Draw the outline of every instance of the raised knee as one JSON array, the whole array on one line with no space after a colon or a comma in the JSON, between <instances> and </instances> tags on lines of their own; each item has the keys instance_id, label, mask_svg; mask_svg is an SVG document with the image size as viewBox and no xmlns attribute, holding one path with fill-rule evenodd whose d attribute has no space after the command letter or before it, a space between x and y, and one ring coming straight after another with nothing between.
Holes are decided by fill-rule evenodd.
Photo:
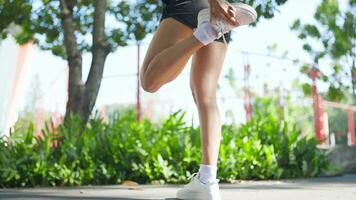
<instances>
[{"instance_id":1,"label":"raised knee","mask_svg":"<svg viewBox=\"0 0 356 200\"><path fill-rule=\"evenodd\" d=\"M142 87L144 91L151 93L155 93L159 88L154 82L155 81L148 80L142 76L141 76L140 80L141 84L141 88Z\"/></svg>"}]
</instances>

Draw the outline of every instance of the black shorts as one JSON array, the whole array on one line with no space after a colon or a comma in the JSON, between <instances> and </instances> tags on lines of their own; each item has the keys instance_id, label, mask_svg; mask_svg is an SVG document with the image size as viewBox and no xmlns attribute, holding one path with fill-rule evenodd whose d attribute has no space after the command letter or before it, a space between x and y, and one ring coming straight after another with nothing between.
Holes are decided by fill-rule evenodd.
<instances>
[{"instance_id":1,"label":"black shorts","mask_svg":"<svg viewBox=\"0 0 356 200\"><path fill-rule=\"evenodd\" d=\"M164 19L170 17L171 17L193 29L197 27L197 20L198 12L203 9L208 8L209 6L208 0L163 0L163 9L161 17L160 22ZM228 44L231 40L231 31L228 32L224 34L224 35L227 42ZM215 40L215 41L224 42L222 35L221 37Z\"/></svg>"}]
</instances>

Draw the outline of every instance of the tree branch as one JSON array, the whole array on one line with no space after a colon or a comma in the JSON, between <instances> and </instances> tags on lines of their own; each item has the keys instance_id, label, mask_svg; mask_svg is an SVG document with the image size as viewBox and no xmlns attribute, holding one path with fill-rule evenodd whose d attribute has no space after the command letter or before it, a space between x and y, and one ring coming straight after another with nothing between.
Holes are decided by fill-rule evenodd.
<instances>
[{"instance_id":1,"label":"tree branch","mask_svg":"<svg viewBox=\"0 0 356 200\"><path fill-rule=\"evenodd\" d=\"M78 46L76 42L76 38L74 32L75 32L73 19L72 18L72 8L69 8L66 0L60 0L61 14L61 23L63 28L64 34L64 42L68 59L81 57L81 55L78 49Z\"/></svg>"}]
</instances>

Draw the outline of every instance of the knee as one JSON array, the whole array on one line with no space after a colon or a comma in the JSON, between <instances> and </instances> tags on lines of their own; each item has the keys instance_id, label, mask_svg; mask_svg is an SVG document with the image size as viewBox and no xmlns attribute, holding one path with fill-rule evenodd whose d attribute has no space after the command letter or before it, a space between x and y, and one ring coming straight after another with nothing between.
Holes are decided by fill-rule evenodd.
<instances>
[{"instance_id":1,"label":"knee","mask_svg":"<svg viewBox=\"0 0 356 200\"><path fill-rule=\"evenodd\" d=\"M192 93L195 104L199 107L213 107L217 105L217 103L216 94L209 94L202 92L194 92L192 89Z\"/></svg>"},{"instance_id":2,"label":"knee","mask_svg":"<svg viewBox=\"0 0 356 200\"><path fill-rule=\"evenodd\" d=\"M216 97L214 96L202 95L204 96L197 96L196 99L196 103L198 107L215 107L217 104Z\"/></svg>"},{"instance_id":3,"label":"knee","mask_svg":"<svg viewBox=\"0 0 356 200\"><path fill-rule=\"evenodd\" d=\"M147 77L145 77L141 72L140 74L140 81L141 87L142 87L144 91L151 93L155 93L159 88L155 82L151 80L147 79Z\"/></svg>"}]
</instances>

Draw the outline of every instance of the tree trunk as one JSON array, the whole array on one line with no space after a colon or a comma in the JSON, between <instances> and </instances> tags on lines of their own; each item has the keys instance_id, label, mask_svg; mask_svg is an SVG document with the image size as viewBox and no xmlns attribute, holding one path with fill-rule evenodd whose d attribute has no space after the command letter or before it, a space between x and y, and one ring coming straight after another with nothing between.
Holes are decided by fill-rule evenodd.
<instances>
[{"instance_id":1,"label":"tree trunk","mask_svg":"<svg viewBox=\"0 0 356 200\"><path fill-rule=\"evenodd\" d=\"M69 79L68 98L66 114L66 120L70 113L76 113L80 115L81 107L82 95L84 90L84 86L82 82L82 56L78 49L76 38L74 32L75 32L73 19L72 16L72 7L68 4L69 2L65 0L60 0L61 16L61 22L64 34L64 43L66 50L67 57L69 68Z\"/></svg>"},{"instance_id":2,"label":"tree trunk","mask_svg":"<svg viewBox=\"0 0 356 200\"><path fill-rule=\"evenodd\" d=\"M107 44L105 34L105 20L106 4L106 0L95 0L94 3L95 12L94 13L93 38L92 55L92 60L90 70L85 86L84 98L83 107L83 117L84 121L87 121L93 108L95 104L102 80L104 67L106 58L110 51L109 45Z\"/></svg>"},{"instance_id":3,"label":"tree trunk","mask_svg":"<svg viewBox=\"0 0 356 200\"><path fill-rule=\"evenodd\" d=\"M92 60L89 74L85 85L82 78L82 56L79 50L76 38L73 18L73 8L76 1L72 0L61 0L60 2L62 27L64 32L64 43L66 50L69 68L69 78L68 99L65 117L66 122L69 118L73 114L79 115L85 124L87 122L94 106L100 88L106 57L110 51L105 39L106 39L104 30L105 28L105 24L106 0L94 0L94 17L93 32Z\"/></svg>"}]
</instances>

